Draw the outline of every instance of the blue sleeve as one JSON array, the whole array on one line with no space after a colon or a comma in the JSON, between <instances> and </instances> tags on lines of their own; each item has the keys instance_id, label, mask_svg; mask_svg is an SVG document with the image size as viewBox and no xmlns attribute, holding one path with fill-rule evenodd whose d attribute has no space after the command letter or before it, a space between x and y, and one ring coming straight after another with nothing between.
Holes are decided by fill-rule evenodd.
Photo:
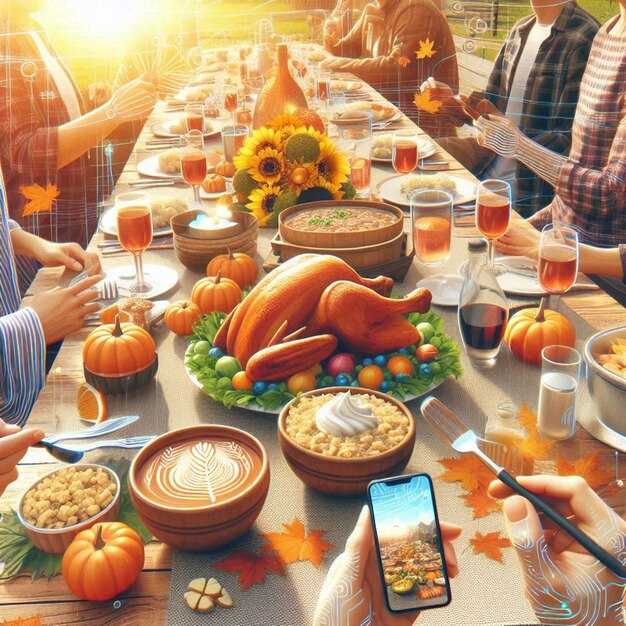
<instances>
[{"instance_id":1,"label":"blue sleeve","mask_svg":"<svg viewBox=\"0 0 626 626\"><path fill-rule=\"evenodd\" d=\"M41 390L45 383L45 343L43 331L38 317L34 310L28 307L11 314L0 317L0 417L7 423L22 425L26 422Z\"/></svg>"},{"instance_id":2,"label":"blue sleeve","mask_svg":"<svg viewBox=\"0 0 626 626\"><path fill-rule=\"evenodd\" d=\"M41 265L36 259L22 256L14 256L19 287L22 297L24 296L30 285L33 281ZM16 221L9 219L8 222L9 231L21 228L19 224Z\"/></svg>"}]
</instances>

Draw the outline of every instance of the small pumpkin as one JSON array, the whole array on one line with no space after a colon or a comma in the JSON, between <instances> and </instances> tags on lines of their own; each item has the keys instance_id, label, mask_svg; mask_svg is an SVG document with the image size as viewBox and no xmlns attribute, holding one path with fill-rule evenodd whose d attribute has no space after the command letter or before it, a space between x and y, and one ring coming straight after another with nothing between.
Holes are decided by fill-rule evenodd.
<instances>
[{"instance_id":1,"label":"small pumpkin","mask_svg":"<svg viewBox=\"0 0 626 626\"><path fill-rule=\"evenodd\" d=\"M194 324L200 320L202 314L199 306L192 302L184 301L179 301L171 304L165 312L164 321L168 329L178 335L188 335L192 334Z\"/></svg>"},{"instance_id":2,"label":"small pumpkin","mask_svg":"<svg viewBox=\"0 0 626 626\"><path fill-rule=\"evenodd\" d=\"M236 169L233 163L227 162L221 162L216 165L215 169L215 173L219 175L223 176L227 178L231 178L234 176Z\"/></svg>"},{"instance_id":3,"label":"small pumpkin","mask_svg":"<svg viewBox=\"0 0 626 626\"><path fill-rule=\"evenodd\" d=\"M156 351L156 345L152 337L147 331L132 323L120 323L119 314L115 319L115 324L108 324L98 327L87 336L83 346L83 360L85 367L93 373L103 376L125 376L146 369L155 361Z\"/></svg>"},{"instance_id":4,"label":"small pumpkin","mask_svg":"<svg viewBox=\"0 0 626 626\"><path fill-rule=\"evenodd\" d=\"M75 538L65 552L62 562L63 577L70 591L82 599L92 601L107 601L129 589L136 581L143 568L145 555L143 542L138 534L125 524L118 522L96 524L89 529L81 531Z\"/></svg>"},{"instance_id":5,"label":"small pumpkin","mask_svg":"<svg viewBox=\"0 0 626 626\"><path fill-rule=\"evenodd\" d=\"M574 328L566 317L555 311L546 309L546 299L543 298L539 308L526 308L514 314L507 323L504 339L512 353L527 363L537 365L541 363L541 350L548 345L562 345L570 347L575 347L576 336Z\"/></svg>"},{"instance_id":6,"label":"small pumpkin","mask_svg":"<svg viewBox=\"0 0 626 626\"><path fill-rule=\"evenodd\" d=\"M224 176L217 174L208 174L202 184L204 191L208 193L217 193L226 191L226 184Z\"/></svg>"},{"instance_id":7,"label":"small pumpkin","mask_svg":"<svg viewBox=\"0 0 626 626\"><path fill-rule=\"evenodd\" d=\"M202 313L206 314L216 311L230 313L242 300L242 291L238 284L234 281L228 278L222 278L220 270L216 276L209 276L202 279L195 284L192 291L192 300L200 309Z\"/></svg>"},{"instance_id":8,"label":"small pumpkin","mask_svg":"<svg viewBox=\"0 0 626 626\"><path fill-rule=\"evenodd\" d=\"M216 275L219 270L223 277L233 280L242 288L255 283L258 276L258 268L256 263L253 258L244 253L232 253L229 248L228 254L219 255L215 257L208 263L206 271L207 276Z\"/></svg>"}]
</instances>

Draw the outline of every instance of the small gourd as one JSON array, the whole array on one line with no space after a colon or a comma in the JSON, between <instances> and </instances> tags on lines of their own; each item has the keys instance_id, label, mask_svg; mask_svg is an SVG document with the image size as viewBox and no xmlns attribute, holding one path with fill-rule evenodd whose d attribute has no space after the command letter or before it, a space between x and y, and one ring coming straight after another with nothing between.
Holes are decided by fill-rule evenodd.
<instances>
[{"instance_id":1,"label":"small gourd","mask_svg":"<svg viewBox=\"0 0 626 626\"><path fill-rule=\"evenodd\" d=\"M188 335L192 334L194 324L200 320L202 314L199 306L192 302L184 301L179 301L171 304L167 309L164 318L164 322L168 329L178 335Z\"/></svg>"},{"instance_id":2,"label":"small gourd","mask_svg":"<svg viewBox=\"0 0 626 626\"><path fill-rule=\"evenodd\" d=\"M242 300L242 291L238 284L234 281L228 278L222 278L221 273L218 271L216 276L210 276L203 278L196 283L192 291L192 300L200 309L203 314L207 314L216 311L230 313Z\"/></svg>"},{"instance_id":3,"label":"small gourd","mask_svg":"<svg viewBox=\"0 0 626 626\"><path fill-rule=\"evenodd\" d=\"M229 248L228 254L222 254L215 257L208 263L206 271L207 276L213 276L220 272L222 277L232 279L242 288L255 283L258 276L258 268L256 263L253 258L244 253L232 253Z\"/></svg>"}]
</instances>

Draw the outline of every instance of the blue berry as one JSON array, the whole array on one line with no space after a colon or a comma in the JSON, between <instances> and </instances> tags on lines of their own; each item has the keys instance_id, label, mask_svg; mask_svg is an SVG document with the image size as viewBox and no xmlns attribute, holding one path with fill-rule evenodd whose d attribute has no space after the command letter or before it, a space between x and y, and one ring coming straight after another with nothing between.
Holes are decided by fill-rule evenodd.
<instances>
[{"instance_id":1,"label":"blue berry","mask_svg":"<svg viewBox=\"0 0 626 626\"><path fill-rule=\"evenodd\" d=\"M379 388L381 392L388 392L391 387L391 382L387 380L382 381Z\"/></svg>"},{"instance_id":2,"label":"blue berry","mask_svg":"<svg viewBox=\"0 0 626 626\"><path fill-rule=\"evenodd\" d=\"M358 387L360 386L358 380L355 380L350 383L351 388L352 387Z\"/></svg>"},{"instance_id":3,"label":"blue berry","mask_svg":"<svg viewBox=\"0 0 626 626\"><path fill-rule=\"evenodd\" d=\"M395 381L398 382L403 382L401 381L410 377L406 374L404 374L400 373L402 374L397 374L395 377Z\"/></svg>"},{"instance_id":4,"label":"blue berry","mask_svg":"<svg viewBox=\"0 0 626 626\"><path fill-rule=\"evenodd\" d=\"M272 384L269 384L268 389L270 391L280 391L280 388L278 384Z\"/></svg>"},{"instance_id":5,"label":"blue berry","mask_svg":"<svg viewBox=\"0 0 626 626\"><path fill-rule=\"evenodd\" d=\"M352 377L350 375L346 374L340 374L335 377L335 384L339 386L345 386L349 385L352 381Z\"/></svg>"},{"instance_id":6,"label":"blue berry","mask_svg":"<svg viewBox=\"0 0 626 626\"><path fill-rule=\"evenodd\" d=\"M218 359L224 356L225 356L225 354L220 348L214 347L209 350L208 355L213 358Z\"/></svg>"},{"instance_id":7,"label":"blue berry","mask_svg":"<svg viewBox=\"0 0 626 626\"><path fill-rule=\"evenodd\" d=\"M422 376L427 377L431 377L432 375L432 369L430 365L426 363L422 363L419 368L419 372Z\"/></svg>"},{"instance_id":8,"label":"blue berry","mask_svg":"<svg viewBox=\"0 0 626 626\"><path fill-rule=\"evenodd\" d=\"M399 354L406 355L410 353L408 348L400 348L398 352Z\"/></svg>"},{"instance_id":9,"label":"blue berry","mask_svg":"<svg viewBox=\"0 0 626 626\"><path fill-rule=\"evenodd\" d=\"M268 383L260 381L258 381L253 383L253 393L258 396L263 394L264 393L268 390Z\"/></svg>"},{"instance_id":10,"label":"blue berry","mask_svg":"<svg viewBox=\"0 0 626 626\"><path fill-rule=\"evenodd\" d=\"M379 366L382 367L386 366L387 361L387 357L383 355L377 355L374 359L374 363Z\"/></svg>"},{"instance_id":11,"label":"blue berry","mask_svg":"<svg viewBox=\"0 0 626 626\"><path fill-rule=\"evenodd\" d=\"M364 366L366 366L374 364L374 360L368 357L369 358L364 358L362 364Z\"/></svg>"}]
</instances>

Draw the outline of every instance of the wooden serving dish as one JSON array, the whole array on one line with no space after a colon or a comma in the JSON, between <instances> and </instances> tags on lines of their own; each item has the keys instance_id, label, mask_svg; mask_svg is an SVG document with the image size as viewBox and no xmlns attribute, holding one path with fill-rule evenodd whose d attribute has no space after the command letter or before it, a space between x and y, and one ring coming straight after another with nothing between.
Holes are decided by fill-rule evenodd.
<instances>
[{"instance_id":1,"label":"wooden serving dish","mask_svg":"<svg viewBox=\"0 0 626 626\"><path fill-rule=\"evenodd\" d=\"M306 203L290 207L280 213L278 228L283 242L305 247L311 249L348 249L384 243L397 238L403 231L404 212L399 208L382 202L359 200L341 201L332 200ZM290 224L290 218L298 214L311 213L319 209L333 209L339 210L343 209L370 211L373 210L390 212L396 219L392 224L382 227L357 231L310 231L293 228Z\"/></svg>"},{"instance_id":2,"label":"wooden serving dish","mask_svg":"<svg viewBox=\"0 0 626 626\"><path fill-rule=\"evenodd\" d=\"M173 232L173 241L175 253L178 259L183 265L191 270L204 273L208 262L215 256L228 253L229 248L231 252L242 252L253 256L256 251L259 227L258 220L253 214L240 211L232 211L230 219L241 225L231 236L220 238L215 238L215 234L189 228L189 224L202 211L198 209L193 209L174 216L171 221Z\"/></svg>"},{"instance_id":3,"label":"wooden serving dish","mask_svg":"<svg viewBox=\"0 0 626 626\"><path fill-rule=\"evenodd\" d=\"M278 438L284 456L292 471L306 484L316 490L325 493L344 496L364 494L370 481L379 478L401 473L411 457L415 441L415 425L413 415L406 405L381 392L357 387L332 387L306 392L293 400L282 409L278 421ZM294 442L286 432L286 419L292 405L302 398L331 393L335 394L347 391L352 394L369 394L380 398L395 406L409 418L409 430L405 438L399 445L376 456L349 458L328 456L314 452Z\"/></svg>"}]
</instances>

